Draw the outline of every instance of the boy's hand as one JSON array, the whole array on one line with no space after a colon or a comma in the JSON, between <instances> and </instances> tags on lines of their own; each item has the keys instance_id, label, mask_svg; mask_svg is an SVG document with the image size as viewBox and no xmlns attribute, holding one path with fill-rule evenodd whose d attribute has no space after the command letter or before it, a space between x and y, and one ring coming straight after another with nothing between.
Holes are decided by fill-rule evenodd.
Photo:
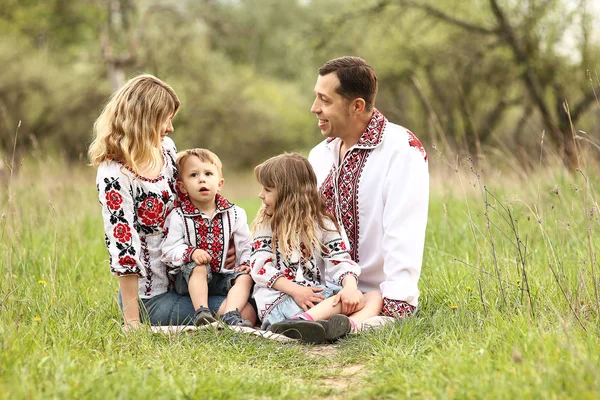
<instances>
[{"instance_id":1,"label":"boy's hand","mask_svg":"<svg viewBox=\"0 0 600 400\"><path fill-rule=\"evenodd\" d=\"M196 264L201 265L205 265L209 263L210 263L211 259L210 255L205 251L200 249L196 249L192 254L192 259Z\"/></svg>"},{"instance_id":2,"label":"boy's hand","mask_svg":"<svg viewBox=\"0 0 600 400\"><path fill-rule=\"evenodd\" d=\"M249 265L247 264L241 264L241 265L234 268L234 271L238 272L242 272L246 274L249 274L251 271L251 269Z\"/></svg>"},{"instance_id":3,"label":"boy's hand","mask_svg":"<svg viewBox=\"0 0 600 400\"><path fill-rule=\"evenodd\" d=\"M322 288L308 287L298 285L290 294L296 303L305 311L306 311L310 308L314 307L315 303L318 303L324 300L324 296L318 292L320 292L323 290Z\"/></svg>"},{"instance_id":4,"label":"boy's hand","mask_svg":"<svg viewBox=\"0 0 600 400\"><path fill-rule=\"evenodd\" d=\"M362 309L365 303L364 296L361 291L354 287L345 287L339 291L337 295L334 297L333 306L337 305L340 301L342 304L342 313L345 315L350 315Z\"/></svg>"}]
</instances>

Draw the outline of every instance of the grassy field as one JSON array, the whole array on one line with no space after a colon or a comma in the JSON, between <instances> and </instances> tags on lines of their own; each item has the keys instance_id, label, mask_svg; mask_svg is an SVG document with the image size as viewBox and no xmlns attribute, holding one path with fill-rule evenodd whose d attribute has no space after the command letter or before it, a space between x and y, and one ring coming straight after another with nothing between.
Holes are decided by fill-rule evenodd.
<instances>
[{"instance_id":1,"label":"grassy field","mask_svg":"<svg viewBox=\"0 0 600 400\"><path fill-rule=\"evenodd\" d=\"M240 334L206 331L170 336L140 331L126 333L121 329L122 321L116 302L117 280L110 276L92 170L80 167L70 171L61 162L41 159L37 161L25 160L18 177L0 184L0 398L20 399L55 398L211 398L281 398L292 399L325 398L457 398L600 398L599 272L598 260L600 226L598 200L599 173L590 167L571 175L558 168L544 168L533 174L505 173L464 163L454 170L439 159L432 159L432 195L422 278L420 308L416 317L384 329L349 338L331 347L282 344ZM228 178L224 193L254 216L259 203L251 175Z\"/></svg>"}]
</instances>

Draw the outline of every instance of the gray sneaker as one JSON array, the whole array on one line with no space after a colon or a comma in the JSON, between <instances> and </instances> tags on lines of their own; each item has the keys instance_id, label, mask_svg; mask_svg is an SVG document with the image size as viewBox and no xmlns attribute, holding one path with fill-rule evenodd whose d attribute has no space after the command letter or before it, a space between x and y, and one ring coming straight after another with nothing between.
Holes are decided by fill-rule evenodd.
<instances>
[{"instance_id":1,"label":"gray sneaker","mask_svg":"<svg viewBox=\"0 0 600 400\"><path fill-rule=\"evenodd\" d=\"M212 311L207 307L201 306L196 311L194 317L194 325L198 326L210 324L217 321Z\"/></svg>"},{"instance_id":2,"label":"gray sneaker","mask_svg":"<svg viewBox=\"0 0 600 400\"><path fill-rule=\"evenodd\" d=\"M317 321L325 330L326 337L327 341L335 341L345 336L351 332L351 327L352 327L350 319L346 315L340 314L335 314L327 320L319 320Z\"/></svg>"},{"instance_id":3,"label":"gray sneaker","mask_svg":"<svg viewBox=\"0 0 600 400\"><path fill-rule=\"evenodd\" d=\"M226 313L221 316L222 321L226 324L231 326L253 327L250 321L243 318L240 313L238 309L234 310Z\"/></svg>"}]
</instances>

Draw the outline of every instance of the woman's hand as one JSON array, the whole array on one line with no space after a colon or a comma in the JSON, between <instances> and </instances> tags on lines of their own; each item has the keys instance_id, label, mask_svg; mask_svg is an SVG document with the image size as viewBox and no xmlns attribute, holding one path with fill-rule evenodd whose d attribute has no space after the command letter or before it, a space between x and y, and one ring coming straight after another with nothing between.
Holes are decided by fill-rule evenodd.
<instances>
[{"instance_id":1,"label":"woman's hand","mask_svg":"<svg viewBox=\"0 0 600 400\"><path fill-rule=\"evenodd\" d=\"M228 250L226 256L224 267L224 269L230 270L235 268L236 254L235 244L233 238L231 238L229 244Z\"/></svg>"}]
</instances>

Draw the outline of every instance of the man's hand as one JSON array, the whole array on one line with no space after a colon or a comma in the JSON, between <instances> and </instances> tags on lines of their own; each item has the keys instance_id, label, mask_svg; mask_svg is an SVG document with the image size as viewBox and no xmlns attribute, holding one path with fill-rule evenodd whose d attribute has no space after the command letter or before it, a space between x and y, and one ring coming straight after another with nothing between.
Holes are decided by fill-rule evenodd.
<instances>
[{"instance_id":1,"label":"man's hand","mask_svg":"<svg viewBox=\"0 0 600 400\"><path fill-rule=\"evenodd\" d=\"M210 255L205 251L200 249L196 249L192 254L192 260L198 265L205 265L210 263L211 259Z\"/></svg>"},{"instance_id":2,"label":"man's hand","mask_svg":"<svg viewBox=\"0 0 600 400\"><path fill-rule=\"evenodd\" d=\"M235 244L233 238L231 238L229 244L228 250L226 256L224 267L224 269L230 270L235 268L236 254Z\"/></svg>"},{"instance_id":3,"label":"man's hand","mask_svg":"<svg viewBox=\"0 0 600 400\"><path fill-rule=\"evenodd\" d=\"M308 287L297 285L290 294L296 303L305 311L306 311L310 308L314 307L315 303L318 303L324 300L324 296L318 292L320 292L323 290L322 288Z\"/></svg>"},{"instance_id":4,"label":"man's hand","mask_svg":"<svg viewBox=\"0 0 600 400\"><path fill-rule=\"evenodd\" d=\"M334 297L333 306L337 305L340 301L342 304L342 313L345 315L350 315L360 310L364 307L365 302L363 293L355 287L349 287L345 287L337 293L338 294Z\"/></svg>"}]
</instances>

